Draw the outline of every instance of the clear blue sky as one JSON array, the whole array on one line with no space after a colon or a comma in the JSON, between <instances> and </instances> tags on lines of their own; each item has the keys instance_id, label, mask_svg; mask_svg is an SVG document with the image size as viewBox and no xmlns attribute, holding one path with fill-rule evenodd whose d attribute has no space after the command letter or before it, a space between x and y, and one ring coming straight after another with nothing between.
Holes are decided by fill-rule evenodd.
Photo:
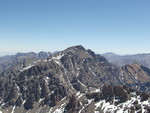
<instances>
[{"instance_id":1,"label":"clear blue sky","mask_svg":"<svg viewBox=\"0 0 150 113\"><path fill-rule=\"evenodd\" d=\"M45 51L51 51L62 50L70 46L82 44L85 48L89 48L93 50L98 53L113 52L120 54L148 53L150 53L150 0L0 0L0 55L9 54L19 52L24 52L33 51L37 52L42 50Z\"/></svg>"}]
</instances>

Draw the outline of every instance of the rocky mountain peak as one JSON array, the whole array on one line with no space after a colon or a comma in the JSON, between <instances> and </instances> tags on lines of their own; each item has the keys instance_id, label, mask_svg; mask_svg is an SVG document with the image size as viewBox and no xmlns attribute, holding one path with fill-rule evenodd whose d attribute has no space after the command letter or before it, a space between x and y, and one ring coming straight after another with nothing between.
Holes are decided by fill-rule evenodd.
<instances>
[{"instance_id":1,"label":"rocky mountain peak","mask_svg":"<svg viewBox=\"0 0 150 113\"><path fill-rule=\"evenodd\" d=\"M85 50L86 52L86 50L82 45L78 45L76 46L72 46L66 49L67 50Z\"/></svg>"},{"instance_id":2,"label":"rocky mountain peak","mask_svg":"<svg viewBox=\"0 0 150 113\"><path fill-rule=\"evenodd\" d=\"M76 45L78 46L73 46L68 48L63 51L62 51L59 53L56 54L59 55L61 54L69 57L79 57L81 59L89 58L90 56L86 49L82 46L80 45Z\"/></svg>"},{"instance_id":3,"label":"rocky mountain peak","mask_svg":"<svg viewBox=\"0 0 150 113\"><path fill-rule=\"evenodd\" d=\"M51 52L47 52L41 51L38 53L37 52L37 56L42 59L44 59L48 58L51 54Z\"/></svg>"},{"instance_id":4,"label":"rocky mountain peak","mask_svg":"<svg viewBox=\"0 0 150 113\"><path fill-rule=\"evenodd\" d=\"M28 112L33 113L85 113L97 111L98 112L109 112L107 113L117 112L121 109L127 111L133 107L132 109L136 111L140 110L145 106L145 111L149 110L148 100L150 96L146 93L137 92L136 90L148 92L149 90L149 84L144 84L149 81L148 73L150 73L150 70L143 66L139 64L135 64L127 65L121 68L121 69L114 65L108 62L106 58L96 54L91 50L87 50L83 47L79 45L70 47L65 50L52 55L46 59L41 59L33 63L29 59L30 66L25 66L15 73L13 68L5 71L0 74L0 111L8 113L6 112L24 113ZM141 107L136 110L133 101L137 100L136 104ZM143 102L147 104L141 104L140 97ZM129 104L128 101L132 104L128 107L125 106ZM41 55L44 56L45 52L41 52ZM136 88L133 90L130 87ZM122 108L119 108L121 104ZM138 97L136 93L138 93ZM109 106L110 108L106 107Z\"/></svg>"}]
</instances>

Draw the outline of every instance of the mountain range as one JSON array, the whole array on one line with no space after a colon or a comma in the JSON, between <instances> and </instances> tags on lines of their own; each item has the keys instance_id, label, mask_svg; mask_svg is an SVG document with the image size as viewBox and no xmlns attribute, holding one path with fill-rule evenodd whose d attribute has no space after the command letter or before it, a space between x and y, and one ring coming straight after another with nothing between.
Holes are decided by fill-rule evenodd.
<instances>
[{"instance_id":1,"label":"mountain range","mask_svg":"<svg viewBox=\"0 0 150 113\"><path fill-rule=\"evenodd\" d=\"M42 52L36 53L32 52L26 53L18 53L14 55L11 55L0 57L0 72L2 72L8 69L13 69L11 68L18 70L24 67L26 67L30 65L30 64L34 64L34 62L40 61L40 60L48 58L49 56L53 54L54 53L48 52L40 51Z\"/></svg>"},{"instance_id":2,"label":"mountain range","mask_svg":"<svg viewBox=\"0 0 150 113\"><path fill-rule=\"evenodd\" d=\"M8 56L6 60L1 61L0 69L1 67L0 76L0 113L66 113L150 113L150 69L142 64L136 62L119 67L109 62L103 55L95 54L92 50L86 49L83 46L79 45L77 46L73 46L61 51L54 54L48 54L43 52L40 56L34 53L21 54L12 56Z\"/></svg>"},{"instance_id":3,"label":"mountain range","mask_svg":"<svg viewBox=\"0 0 150 113\"><path fill-rule=\"evenodd\" d=\"M121 67L122 66L127 65L125 64L130 64L136 62L137 62L149 68L150 68L150 53L137 54L131 55L119 55L109 52L111 53L106 53L101 55L105 57L109 60L108 61L116 65Z\"/></svg>"}]
</instances>

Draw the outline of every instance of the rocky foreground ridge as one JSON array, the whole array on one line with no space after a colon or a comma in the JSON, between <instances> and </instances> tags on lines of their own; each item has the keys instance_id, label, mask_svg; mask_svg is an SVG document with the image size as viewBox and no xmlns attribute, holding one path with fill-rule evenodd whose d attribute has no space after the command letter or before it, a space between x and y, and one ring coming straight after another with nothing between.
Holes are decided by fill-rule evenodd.
<instances>
[{"instance_id":1,"label":"rocky foreground ridge","mask_svg":"<svg viewBox=\"0 0 150 113\"><path fill-rule=\"evenodd\" d=\"M95 54L92 50L87 50L81 46L74 46L68 48L65 50L49 56L48 58L32 62L27 66L22 67L17 69L7 69L0 74L0 111L3 113L68 113L115 113L119 112L130 113L150 113L150 69L143 66L137 63L126 65L120 68L108 62L106 58L100 55Z\"/></svg>"}]
</instances>

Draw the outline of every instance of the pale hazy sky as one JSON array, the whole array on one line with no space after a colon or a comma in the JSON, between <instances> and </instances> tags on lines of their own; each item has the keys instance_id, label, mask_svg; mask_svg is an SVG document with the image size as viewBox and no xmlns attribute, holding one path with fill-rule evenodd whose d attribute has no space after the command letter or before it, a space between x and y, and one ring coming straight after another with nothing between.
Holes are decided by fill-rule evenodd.
<instances>
[{"instance_id":1,"label":"pale hazy sky","mask_svg":"<svg viewBox=\"0 0 150 113\"><path fill-rule=\"evenodd\" d=\"M98 53L113 52L120 54L148 53L150 53L150 0L0 0L0 55L10 54L18 52L24 52L33 51L37 52L42 50L43 51L51 51L62 50L70 46L78 45L82 45L86 48L91 49Z\"/></svg>"}]
</instances>

